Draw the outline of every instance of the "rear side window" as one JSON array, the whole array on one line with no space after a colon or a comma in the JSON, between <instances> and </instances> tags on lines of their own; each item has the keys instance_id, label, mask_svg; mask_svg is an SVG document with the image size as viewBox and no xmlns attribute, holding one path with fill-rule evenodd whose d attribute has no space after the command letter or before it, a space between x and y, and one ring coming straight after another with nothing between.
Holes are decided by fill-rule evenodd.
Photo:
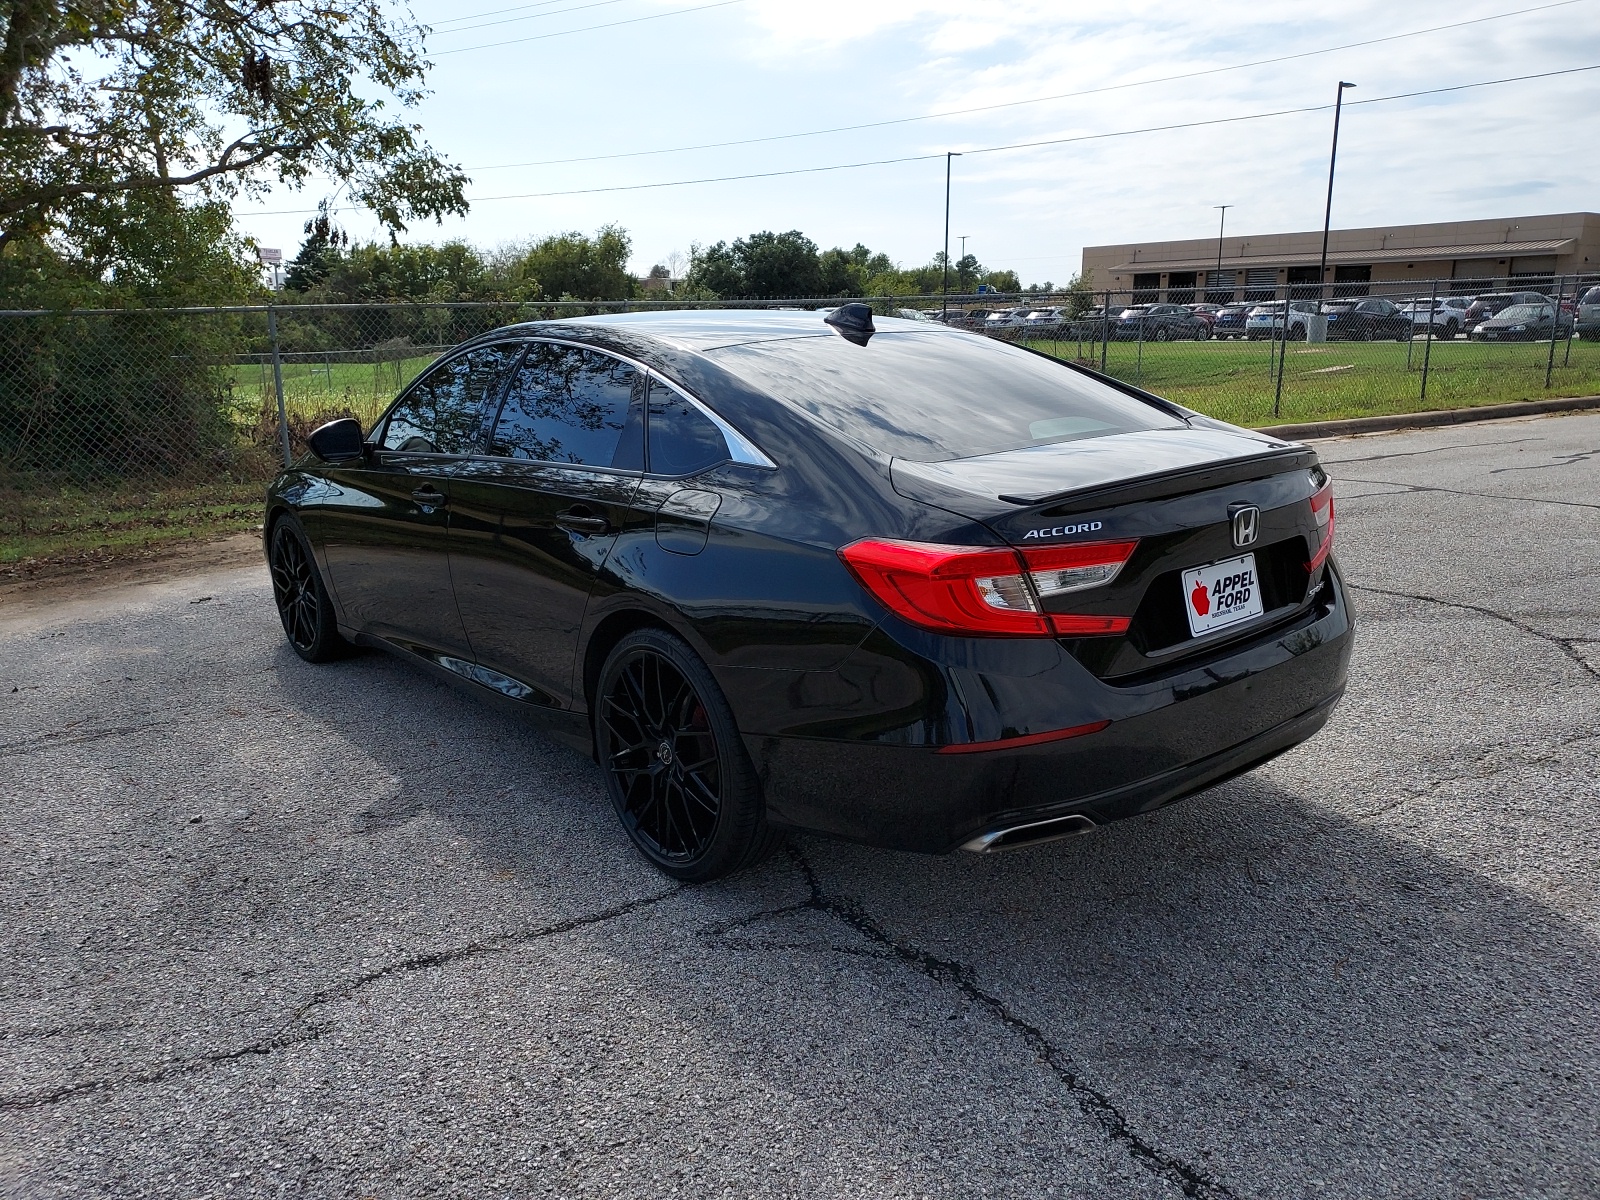
<instances>
[{"instance_id":1,"label":"rear side window","mask_svg":"<svg viewBox=\"0 0 1600 1200\"><path fill-rule=\"evenodd\" d=\"M490 439L490 455L556 463L636 470L642 468L643 432L640 373L633 366L602 353L549 343L533 343L513 378Z\"/></svg>"},{"instance_id":2,"label":"rear side window","mask_svg":"<svg viewBox=\"0 0 1600 1200\"><path fill-rule=\"evenodd\" d=\"M509 366L513 363L521 347L514 343L502 343L465 352L430 370L390 412L382 443L384 449L409 453L468 454L474 452L486 404L494 398Z\"/></svg>"},{"instance_id":3,"label":"rear side window","mask_svg":"<svg viewBox=\"0 0 1600 1200\"><path fill-rule=\"evenodd\" d=\"M1185 427L1180 419L1053 360L991 339L951 332L878 333L863 347L830 334L707 350L708 357L755 388L813 417L821 424L883 454L930 463L1040 445L1128 432Z\"/></svg>"},{"instance_id":4,"label":"rear side window","mask_svg":"<svg viewBox=\"0 0 1600 1200\"><path fill-rule=\"evenodd\" d=\"M727 460L729 455L724 435L711 420L676 392L659 381L651 381L649 391L648 442L648 470L654 474L677 476L696 474Z\"/></svg>"}]
</instances>

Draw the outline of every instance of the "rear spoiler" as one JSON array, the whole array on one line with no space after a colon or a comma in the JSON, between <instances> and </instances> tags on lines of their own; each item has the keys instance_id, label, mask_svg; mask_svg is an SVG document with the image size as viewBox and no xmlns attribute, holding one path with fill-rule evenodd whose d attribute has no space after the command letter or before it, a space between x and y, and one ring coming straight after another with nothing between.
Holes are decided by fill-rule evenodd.
<instances>
[{"instance_id":1,"label":"rear spoiler","mask_svg":"<svg viewBox=\"0 0 1600 1200\"><path fill-rule=\"evenodd\" d=\"M1140 477L1108 485L1098 485L1035 496L1000 495L1001 501L1022 506L1058 505L1047 516L1061 516L1134 501L1149 500L1269 477L1297 469L1310 469L1318 463L1315 451L1303 446L1291 446L1258 455Z\"/></svg>"}]
</instances>

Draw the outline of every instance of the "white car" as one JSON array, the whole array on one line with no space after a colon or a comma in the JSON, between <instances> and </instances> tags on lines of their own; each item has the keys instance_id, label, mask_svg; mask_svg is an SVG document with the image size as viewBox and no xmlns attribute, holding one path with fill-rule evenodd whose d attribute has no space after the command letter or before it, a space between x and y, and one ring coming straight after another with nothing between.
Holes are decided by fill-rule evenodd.
<instances>
[{"instance_id":1,"label":"white car","mask_svg":"<svg viewBox=\"0 0 1600 1200\"><path fill-rule=\"evenodd\" d=\"M938 319L924 311L905 308L896 309L895 315L902 319L930 322Z\"/></svg>"},{"instance_id":2,"label":"white car","mask_svg":"<svg viewBox=\"0 0 1600 1200\"><path fill-rule=\"evenodd\" d=\"M1025 309L1010 309L991 313L986 319L984 325L986 330L995 330L1016 327L1024 324L1029 311Z\"/></svg>"},{"instance_id":3,"label":"white car","mask_svg":"<svg viewBox=\"0 0 1600 1200\"><path fill-rule=\"evenodd\" d=\"M1470 304L1470 298L1458 297L1441 297L1431 301L1425 298L1408 301L1401 305L1402 312L1410 317L1414 328L1420 332L1431 324L1435 338L1446 339L1455 339L1463 327L1466 307Z\"/></svg>"},{"instance_id":4,"label":"white car","mask_svg":"<svg viewBox=\"0 0 1600 1200\"><path fill-rule=\"evenodd\" d=\"M1245 336L1252 340L1282 337L1287 324L1287 336L1292 340L1304 340L1306 336L1306 317L1316 315L1318 305L1313 301L1288 301L1289 311L1285 318L1285 301L1275 301L1257 305L1248 313L1245 324Z\"/></svg>"},{"instance_id":5,"label":"white car","mask_svg":"<svg viewBox=\"0 0 1600 1200\"><path fill-rule=\"evenodd\" d=\"M1060 309L1052 307L1030 311L1024 319L1024 323L1030 327L1041 326L1053 326L1061 324L1065 319Z\"/></svg>"}]
</instances>

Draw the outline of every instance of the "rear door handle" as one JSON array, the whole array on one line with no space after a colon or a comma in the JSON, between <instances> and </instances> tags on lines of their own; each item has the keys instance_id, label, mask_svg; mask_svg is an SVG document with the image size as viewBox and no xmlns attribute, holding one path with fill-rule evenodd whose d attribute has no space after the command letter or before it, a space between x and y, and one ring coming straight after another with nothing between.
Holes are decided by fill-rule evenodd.
<instances>
[{"instance_id":1,"label":"rear door handle","mask_svg":"<svg viewBox=\"0 0 1600 1200\"><path fill-rule=\"evenodd\" d=\"M610 523L605 517L593 515L589 510L582 508L575 508L558 513L555 518L555 524L560 528L576 533L587 535L602 535L610 531Z\"/></svg>"},{"instance_id":2,"label":"rear door handle","mask_svg":"<svg viewBox=\"0 0 1600 1200\"><path fill-rule=\"evenodd\" d=\"M412 499L421 505L438 506L444 505L447 501L447 497L440 491L429 489L419 489L411 493Z\"/></svg>"}]
</instances>

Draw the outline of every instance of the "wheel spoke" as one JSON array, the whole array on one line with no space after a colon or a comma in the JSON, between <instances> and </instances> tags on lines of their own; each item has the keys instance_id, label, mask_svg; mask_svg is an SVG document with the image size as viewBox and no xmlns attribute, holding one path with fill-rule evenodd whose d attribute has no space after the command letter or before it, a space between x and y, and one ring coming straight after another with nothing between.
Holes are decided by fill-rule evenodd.
<instances>
[{"instance_id":1,"label":"wheel spoke","mask_svg":"<svg viewBox=\"0 0 1600 1200\"><path fill-rule=\"evenodd\" d=\"M665 860L690 860L704 851L715 832L720 813L718 749L704 701L689 678L668 658L643 647L616 668L600 701L597 726L602 762L611 777L613 794L628 830L649 853Z\"/></svg>"}]
</instances>

